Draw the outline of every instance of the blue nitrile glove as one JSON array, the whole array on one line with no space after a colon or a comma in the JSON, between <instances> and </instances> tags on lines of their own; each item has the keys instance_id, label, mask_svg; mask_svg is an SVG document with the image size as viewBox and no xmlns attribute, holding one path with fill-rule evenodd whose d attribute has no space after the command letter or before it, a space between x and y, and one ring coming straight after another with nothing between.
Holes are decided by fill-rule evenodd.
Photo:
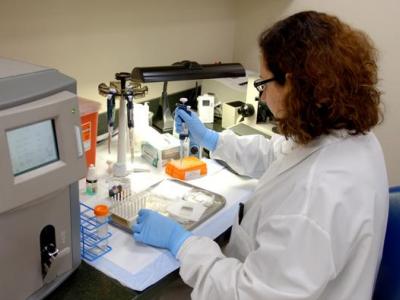
<instances>
[{"instance_id":1,"label":"blue nitrile glove","mask_svg":"<svg viewBox=\"0 0 400 300\"><path fill-rule=\"evenodd\" d=\"M166 248L175 256L186 239L193 234L182 227L182 226L173 220L162 215L154 211L147 209L140 209L138 215L136 222L133 227L133 235L135 240L147 244L161 248Z\"/></svg>"},{"instance_id":2,"label":"blue nitrile glove","mask_svg":"<svg viewBox=\"0 0 400 300\"><path fill-rule=\"evenodd\" d=\"M206 128L204 124L200 120L197 115L193 111L190 115L181 109L177 108L175 111L175 119L176 129L177 133L181 133L183 129L182 125L184 121L187 125L189 130L189 138L195 143L206 148L211 151L214 151L217 145L219 134L211 129Z\"/></svg>"}]
</instances>

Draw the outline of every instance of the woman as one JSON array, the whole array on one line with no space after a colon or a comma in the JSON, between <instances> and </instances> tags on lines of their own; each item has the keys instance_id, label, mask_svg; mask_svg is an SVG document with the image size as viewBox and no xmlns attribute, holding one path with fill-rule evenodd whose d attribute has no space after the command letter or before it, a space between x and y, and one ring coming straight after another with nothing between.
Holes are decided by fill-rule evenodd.
<instances>
[{"instance_id":1,"label":"woman","mask_svg":"<svg viewBox=\"0 0 400 300\"><path fill-rule=\"evenodd\" d=\"M177 110L177 129L181 131L182 123L180 117L188 125L191 138L209 149L213 158L223 159L239 173L257 178L259 182L252 199L246 203L242 223L235 222L229 244L223 254L216 243L209 238L194 236L173 221L148 210L142 211L134 228L136 240L156 246L170 249L181 263L180 273L184 282L193 287L192 299L260 299L283 300L289 299L360 300L370 299L382 252L388 209L388 185L383 155L379 143L370 129L379 122L380 92L376 89L377 79L376 51L365 34L341 22L338 18L322 13L309 11L298 13L279 22L261 34L259 41L261 52L260 80L255 81L255 87L262 93L261 100L267 104L274 116L281 134L268 140L260 136L238 137L228 130L220 134L205 128L194 114L190 116L182 110Z\"/></svg>"}]
</instances>

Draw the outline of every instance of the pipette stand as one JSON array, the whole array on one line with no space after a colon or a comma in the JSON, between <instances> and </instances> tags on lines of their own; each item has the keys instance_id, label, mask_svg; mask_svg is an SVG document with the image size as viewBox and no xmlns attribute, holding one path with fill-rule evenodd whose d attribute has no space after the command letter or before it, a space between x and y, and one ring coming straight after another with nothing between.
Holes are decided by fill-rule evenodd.
<instances>
[{"instance_id":1,"label":"pipette stand","mask_svg":"<svg viewBox=\"0 0 400 300\"><path fill-rule=\"evenodd\" d=\"M148 90L147 86L142 87L140 83L130 81L130 73L124 72L114 74L117 81L112 81L109 86L103 83L100 84L98 88L100 95L107 96L111 91L115 91L115 96L119 98L119 121L118 125L119 131L118 140L117 161L113 165L113 176L118 177L124 177L128 175L126 156L127 148L127 131L128 119L127 121L128 112L125 103L128 99L128 95L134 98L139 98L144 97ZM133 145L133 141L129 142ZM131 117L134 114L130 113Z\"/></svg>"}]
</instances>

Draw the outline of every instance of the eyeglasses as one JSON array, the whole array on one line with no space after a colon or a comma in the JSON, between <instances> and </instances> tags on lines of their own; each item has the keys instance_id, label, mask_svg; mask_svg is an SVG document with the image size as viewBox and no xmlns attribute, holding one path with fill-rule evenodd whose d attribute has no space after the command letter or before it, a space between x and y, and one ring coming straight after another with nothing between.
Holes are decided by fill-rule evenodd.
<instances>
[{"instance_id":1,"label":"eyeglasses","mask_svg":"<svg viewBox=\"0 0 400 300\"><path fill-rule=\"evenodd\" d=\"M258 92L262 93L264 91L265 87L268 82L274 81L276 80L273 76L272 78L266 79L265 80L260 78L254 81L254 86L257 90Z\"/></svg>"}]
</instances>

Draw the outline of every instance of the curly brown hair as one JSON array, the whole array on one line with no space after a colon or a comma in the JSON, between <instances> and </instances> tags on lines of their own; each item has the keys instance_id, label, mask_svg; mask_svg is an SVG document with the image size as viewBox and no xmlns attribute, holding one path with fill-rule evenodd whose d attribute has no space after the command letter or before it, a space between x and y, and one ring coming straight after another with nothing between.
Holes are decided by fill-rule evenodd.
<instances>
[{"instance_id":1,"label":"curly brown hair","mask_svg":"<svg viewBox=\"0 0 400 300\"><path fill-rule=\"evenodd\" d=\"M377 52L372 42L366 34L340 21L337 17L313 11L305 11L293 15L280 21L262 33L259 38L259 45L268 67L279 84L283 85L287 79L285 74L290 74L290 92L284 101L285 115L277 120L279 130L286 138L290 137L299 143L306 144L317 137L337 129L346 129L350 135L365 134L383 118L380 109L380 97L381 93L377 88Z\"/></svg>"}]
</instances>

